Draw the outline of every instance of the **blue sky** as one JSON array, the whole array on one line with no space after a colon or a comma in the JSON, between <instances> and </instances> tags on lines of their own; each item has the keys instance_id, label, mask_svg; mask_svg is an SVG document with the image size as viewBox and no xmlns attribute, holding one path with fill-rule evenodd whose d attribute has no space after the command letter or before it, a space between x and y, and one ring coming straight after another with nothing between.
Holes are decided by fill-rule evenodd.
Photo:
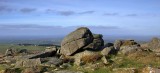
<instances>
[{"instance_id":1,"label":"blue sky","mask_svg":"<svg viewBox=\"0 0 160 73\"><path fill-rule=\"evenodd\" d=\"M67 34L75 29L80 26L86 26L90 28L95 33L100 33L106 35L144 35L158 36L160 35L159 30L160 32L160 0L0 0L0 34L6 35L58 35Z\"/></svg>"}]
</instances>

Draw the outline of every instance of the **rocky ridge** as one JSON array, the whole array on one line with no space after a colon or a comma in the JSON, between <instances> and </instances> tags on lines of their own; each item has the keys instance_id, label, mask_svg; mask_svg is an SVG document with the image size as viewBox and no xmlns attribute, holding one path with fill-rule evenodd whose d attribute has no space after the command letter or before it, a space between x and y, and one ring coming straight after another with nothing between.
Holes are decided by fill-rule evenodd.
<instances>
[{"instance_id":1,"label":"rocky ridge","mask_svg":"<svg viewBox=\"0 0 160 73\"><path fill-rule=\"evenodd\" d=\"M19 71L22 73L84 73L84 71L83 70L79 70L79 68L83 67L90 70L94 71L98 69L99 68L103 68L111 66L114 66L115 63L116 65L118 61L122 61L126 59L118 56L121 55L124 57L130 57L134 58L133 55L135 54L139 54L139 56L144 56L149 57L144 53L151 54L152 55L159 53L160 45L160 39L156 38L153 38L151 42L143 44L140 44L133 40L117 40L113 43L108 43L104 44L103 35L99 34L95 34L91 32L89 28L85 27L80 27L66 36L62 41L61 43L61 47L56 47L56 46L49 48L46 49L46 50L36 54L31 54L25 49L18 52L12 49L7 49L5 55L1 58L0 63L3 64L8 64L12 66L7 67L4 71L0 73L18 73L15 71ZM125 68L127 69L123 71L127 71L132 73L136 73L138 69L132 68ZM121 70L121 68L113 67L114 69L111 71L116 71ZM68 70L68 68L74 68L76 65L76 71ZM112 56L116 57L112 59ZM142 59L138 59L136 60L140 60Z\"/></svg>"}]
</instances>

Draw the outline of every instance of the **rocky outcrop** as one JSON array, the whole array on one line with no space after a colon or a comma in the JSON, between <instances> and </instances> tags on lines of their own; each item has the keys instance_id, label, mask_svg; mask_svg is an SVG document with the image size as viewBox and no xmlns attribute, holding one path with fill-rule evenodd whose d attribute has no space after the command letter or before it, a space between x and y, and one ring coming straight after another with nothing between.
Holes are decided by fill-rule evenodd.
<instances>
[{"instance_id":1,"label":"rocky outcrop","mask_svg":"<svg viewBox=\"0 0 160 73\"><path fill-rule=\"evenodd\" d=\"M93 37L92 33L89 29L85 27L80 27L82 28L79 28L76 30L72 32L63 39L61 43L61 48L60 53L64 55L71 55L75 53L76 51L84 49L82 48L89 44L93 41Z\"/></svg>"},{"instance_id":2,"label":"rocky outcrop","mask_svg":"<svg viewBox=\"0 0 160 73\"><path fill-rule=\"evenodd\" d=\"M43 67L32 67L28 68L22 69L22 71L18 73L45 73L46 69Z\"/></svg>"},{"instance_id":3,"label":"rocky outcrop","mask_svg":"<svg viewBox=\"0 0 160 73\"><path fill-rule=\"evenodd\" d=\"M114 43L114 48L117 50L119 50L122 44L122 41L120 40L116 40Z\"/></svg>"},{"instance_id":4,"label":"rocky outcrop","mask_svg":"<svg viewBox=\"0 0 160 73\"><path fill-rule=\"evenodd\" d=\"M53 49L48 49L44 51L46 52L39 53L31 56L29 59L42 58L55 56L57 52L56 49L52 48Z\"/></svg>"},{"instance_id":5,"label":"rocky outcrop","mask_svg":"<svg viewBox=\"0 0 160 73\"><path fill-rule=\"evenodd\" d=\"M51 65L51 64L57 66L61 65L62 63L63 65L63 61L61 59L54 57L52 59L51 57L47 63Z\"/></svg>"},{"instance_id":6,"label":"rocky outcrop","mask_svg":"<svg viewBox=\"0 0 160 73\"><path fill-rule=\"evenodd\" d=\"M128 46L135 45L140 46L138 43L133 40L116 40L114 43L114 48L118 50L120 49L120 47L124 46Z\"/></svg>"},{"instance_id":7,"label":"rocky outcrop","mask_svg":"<svg viewBox=\"0 0 160 73\"><path fill-rule=\"evenodd\" d=\"M5 53L5 56L14 56L16 53L16 51L10 48L11 49L7 49Z\"/></svg>"},{"instance_id":8,"label":"rocky outcrop","mask_svg":"<svg viewBox=\"0 0 160 73\"><path fill-rule=\"evenodd\" d=\"M60 52L61 54L70 56L76 54L76 52L80 52L86 50L99 50L104 46L104 42L102 38L104 37L100 34L92 34L92 33L89 29L85 27L80 27L82 28L79 28L76 30L72 32L64 38L61 44L61 48Z\"/></svg>"},{"instance_id":9,"label":"rocky outcrop","mask_svg":"<svg viewBox=\"0 0 160 73\"><path fill-rule=\"evenodd\" d=\"M27 49L22 49L18 51L18 53L22 53L26 54L29 53Z\"/></svg>"},{"instance_id":10,"label":"rocky outcrop","mask_svg":"<svg viewBox=\"0 0 160 73\"><path fill-rule=\"evenodd\" d=\"M33 67L40 66L41 65L41 61L39 57L38 59L22 59L18 61L17 61L15 65L17 65L14 67L18 68L25 67Z\"/></svg>"},{"instance_id":11,"label":"rocky outcrop","mask_svg":"<svg viewBox=\"0 0 160 73\"><path fill-rule=\"evenodd\" d=\"M103 36L100 34L92 34L92 33L89 29L85 27L80 27L82 28L79 28L76 30L72 32L64 38L61 44L61 48L60 53L64 56L72 56L73 59L74 57L74 61L76 62L73 62L77 65L79 65L83 62L84 64L84 61L88 62L93 61L99 59L100 56L101 58L101 54L97 53L97 51L100 51L104 45Z\"/></svg>"},{"instance_id":12,"label":"rocky outcrop","mask_svg":"<svg viewBox=\"0 0 160 73\"><path fill-rule=\"evenodd\" d=\"M147 47L151 50L155 52L160 52L160 39L158 38L152 38L152 40L148 43Z\"/></svg>"},{"instance_id":13,"label":"rocky outcrop","mask_svg":"<svg viewBox=\"0 0 160 73\"><path fill-rule=\"evenodd\" d=\"M106 47L111 47L115 45L112 43L107 43L103 46Z\"/></svg>"},{"instance_id":14,"label":"rocky outcrop","mask_svg":"<svg viewBox=\"0 0 160 73\"><path fill-rule=\"evenodd\" d=\"M85 47L84 48L84 49L93 50L101 50L102 46L104 46L104 40L102 39L103 37L103 35L99 34L93 34L93 38L94 38L92 43L91 43Z\"/></svg>"},{"instance_id":15,"label":"rocky outcrop","mask_svg":"<svg viewBox=\"0 0 160 73\"><path fill-rule=\"evenodd\" d=\"M126 55L140 50L140 44L139 44L133 40L116 40L114 43L114 47L117 51L118 50L119 53Z\"/></svg>"},{"instance_id":16,"label":"rocky outcrop","mask_svg":"<svg viewBox=\"0 0 160 73\"><path fill-rule=\"evenodd\" d=\"M125 55L127 55L131 53L133 53L139 50L141 48L135 45L131 45L133 46L124 46L120 47L120 48L119 52Z\"/></svg>"},{"instance_id":17,"label":"rocky outcrop","mask_svg":"<svg viewBox=\"0 0 160 73\"><path fill-rule=\"evenodd\" d=\"M160 51L158 51L160 47L160 39L156 38L152 39L152 41L144 45L143 46L148 49L148 48L153 50L152 51L148 51L144 50L143 49L142 45L140 45L133 40L116 40L113 45L113 43L106 43L106 41L104 46L104 42L103 37L101 34L92 34L92 33L89 29L85 27L82 27L72 32L64 38L61 44L61 48L59 45L59 50L57 46L51 45L53 46L46 46L46 48L48 48L43 51L39 50L39 51L35 53L30 53L32 52L30 49L29 54L26 48L18 51L13 51L16 49L8 49L6 52L6 56L1 56L0 58L0 62L3 68L3 72L10 73L18 73L16 69L20 69L20 73L82 73L80 72L78 71L90 72L118 72L116 73L123 72L121 73L127 72L125 73L132 72L136 72L140 70L135 70L131 68L136 66L138 67L136 68L141 67L147 65L153 64L155 66L159 66L155 64L159 64ZM79 70L77 71L69 71L73 69L72 68L74 68L74 70ZM138 66L135 64L140 64ZM6 71L4 68L7 68ZM76 65L78 66L73 66Z\"/></svg>"}]
</instances>

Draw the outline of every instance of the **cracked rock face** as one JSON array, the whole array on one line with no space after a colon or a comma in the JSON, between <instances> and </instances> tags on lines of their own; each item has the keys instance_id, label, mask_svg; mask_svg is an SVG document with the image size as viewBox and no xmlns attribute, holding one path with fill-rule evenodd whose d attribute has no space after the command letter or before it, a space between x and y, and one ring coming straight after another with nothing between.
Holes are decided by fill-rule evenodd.
<instances>
[{"instance_id":1,"label":"cracked rock face","mask_svg":"<svg viewBox=\"0 0 160 73\"><path fill-rule=\"evenodd\" d=\"M41 62L40 58L36 58L38 59L21 59L21 60L16 62L16 67L15 65L16 68L27 67L35 67L40 65L41 63Z\"/></svg>"},{"instance_id":2,"label":"cracked rock face","mask_svg":"<svg viewBox=\"0 0 160 73\"><path fill-rule=\"evenodd\" d=\"M79 28L76 30L72 32L68 35L62 40L60 53L64 55L68 55L69 56L73 54L79 50L82 50L83 48L84 47L91 43L92 43L93 39L93 37L92 33L89 29L85 27L80 27L82 28Z\"/></svg>"},{"instance_id":3,"label":"cracked rock face","mask_svg":"<svg viewBox=\"0 0 160 73\"><path fill-rule=\"evenodd\" d=\"M160 52L160 39L158 38L152 38L151 42L148 43L148 48L149 48L154 52Z\"/></svg>"}]
</instances>

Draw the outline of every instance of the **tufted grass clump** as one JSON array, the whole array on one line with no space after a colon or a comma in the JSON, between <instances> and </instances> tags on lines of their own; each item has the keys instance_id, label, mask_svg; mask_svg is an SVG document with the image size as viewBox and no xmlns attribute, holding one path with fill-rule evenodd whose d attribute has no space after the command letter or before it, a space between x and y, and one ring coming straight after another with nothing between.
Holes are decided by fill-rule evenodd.
<instances>
[{"instance_id":1,"label":"tufted grass clump","mask_svg":"<svg viewBox=\"0 0 160 73\"><path fill-rule=\"evenodd\" d=\"M102 57L103 56L98 54L96 55L87 55L82 57L81 60L83 63L93 63L101 59Z\"/></svg>"}]
</instances>

